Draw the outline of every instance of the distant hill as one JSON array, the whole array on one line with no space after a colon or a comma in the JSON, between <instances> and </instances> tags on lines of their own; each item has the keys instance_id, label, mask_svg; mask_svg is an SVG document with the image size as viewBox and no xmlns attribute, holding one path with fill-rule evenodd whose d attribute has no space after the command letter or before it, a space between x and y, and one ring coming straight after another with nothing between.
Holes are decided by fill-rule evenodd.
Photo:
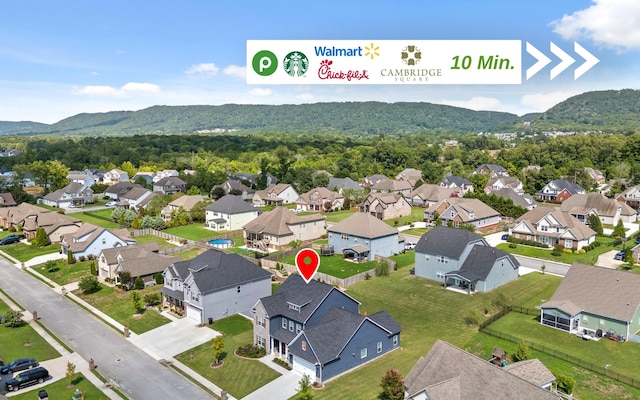
<instances>
[{"instance_id":1,"label":"distant hill","mask_svg":"<svg viewBox=\"0 0 640 400\"><path fill-rule=\"evenodd\" d=\"M219 106L194 105L190 106L156 106L136 111L118 111L103 113L82 113L50 125L31 122L0 122L0 135L34 135L38 134L87 136L163 134L192 134L200 132L214 132L237 131L247 133L269 132L278 133L348 133L358 135L416 133L432 130L456 132L500 132L520 130L523 121L531 121L530 127L536 131L553 130L577 131L596 130L627 133L640 130L640 90L625 89L593 92L589 92L567 99L543 113L531 113L520 117L506 112L480 111L428 103L337 102L294 105L239 105L231 104Z\"/></svg>"},{"instance_id":2,"label":"distant hill","mask_svg":"<svg viewBox=\"0 0 640 400\"><path fill-rule=\"evenodd\" d=\"M614 90L587 92L570 98L560 103L532 119L531 126L539 129L586 130L601 130L611 132L632 132L640 130L640 90L626 89L622 90Z\"/></svg>"}]
</instances>

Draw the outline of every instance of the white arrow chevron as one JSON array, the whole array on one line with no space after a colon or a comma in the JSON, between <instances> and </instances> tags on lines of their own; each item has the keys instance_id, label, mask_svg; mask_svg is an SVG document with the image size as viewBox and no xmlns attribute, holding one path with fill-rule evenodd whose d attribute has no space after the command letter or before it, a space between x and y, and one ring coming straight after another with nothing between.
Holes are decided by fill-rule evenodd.
<instances>
[{"instance_id":1,"label":"white arrow chevron","mask_svg":"<svg viewBox=\"0 0 640 400\"><path fill-rule=\"evenodd\" d=\"M593 55L576 42L574 42L574 51L578 54L585 59L585 62L577 68L574 72L574 80L576 80L586 72L598 63L600 60Z\"/></svg>"},{"instance_id":2,"label":"white arrow chevron","mask_svg":"<svg viewBox=\"0 0 640 400\"><path fill-rule=\"evenodd\" d=\"M536 58L537 62L526 70L526 80L530 79L533 76L537 73L548 64L552 61L550 59L536 48L528 42L526 42L526 51L535 58Z\"/></svg>"},{"instance_id":3,"label":"white arrow chevron","mask_svg":"<svg viewBox=\"0 0 640 400\"><path fill-rule=\"evenodd\" d=\"M552 80L558 75L575 62L575 60L569 55L552 42L550 42L550 48L551 52L561 59L561 63L555 66L550 72L550 79Z\"/></svg>"}]
</instances>

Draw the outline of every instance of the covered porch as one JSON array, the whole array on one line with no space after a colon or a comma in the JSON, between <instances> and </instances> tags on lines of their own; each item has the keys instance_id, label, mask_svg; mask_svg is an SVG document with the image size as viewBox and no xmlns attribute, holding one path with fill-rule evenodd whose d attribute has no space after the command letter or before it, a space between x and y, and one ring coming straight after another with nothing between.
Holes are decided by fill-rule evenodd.
<instances>
[{"instance_id":1,"label":"covered porch","mask_svg":"<svg viewBox=\"0 0 640 400\"><path fill-rule=\"evenodd\" d=\"M363 245L353 245L342 250L343 256L346 260L356 262L363 262L368 261L370 252L369 248Z\"/></svg>"},{"instance_id":2,"label":"covered porch","mask_svg":"<svg viewBox=\"0 0 640 400\"><path fill-rule=\"evenodd\" d=\"M454 272L444 274L444 288L450 290L460 292L465 294L470 295L475 292L475 287L477 282L477 278L466 277L456 271Z\"/></svg>"}]
</instances>

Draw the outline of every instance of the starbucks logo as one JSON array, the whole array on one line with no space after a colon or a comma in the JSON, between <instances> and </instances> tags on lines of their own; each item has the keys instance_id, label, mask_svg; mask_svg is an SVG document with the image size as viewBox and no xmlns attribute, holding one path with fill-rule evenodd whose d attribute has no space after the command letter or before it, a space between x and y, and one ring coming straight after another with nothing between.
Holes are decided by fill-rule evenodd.
<instances>
[{"instance_id":1,"label":"starbucks logo","mask_svg":"<svg viewBox=\"0 0 640 400\"><path fill-rule=\"evenodd\" d=\"M404 63L408 65L413 66L420 62L421 58L421 51L417 47L413 45L409 45L402 50L401 54L401 58Z\"/></svg>"},{"instance_id":2,"label":"starbucks logo","mask_svg":"<svg viewBox=\"0 0 640 400\"><path fill-rule=\"evenodd\" d=\"M300 76L304 75L308 69L309 65L309 61L307 57L302 53L298 51L294 51L287 54L283 61L283 65L285 72L289 75L293 77Z\"/></svg>"}]
</instances>

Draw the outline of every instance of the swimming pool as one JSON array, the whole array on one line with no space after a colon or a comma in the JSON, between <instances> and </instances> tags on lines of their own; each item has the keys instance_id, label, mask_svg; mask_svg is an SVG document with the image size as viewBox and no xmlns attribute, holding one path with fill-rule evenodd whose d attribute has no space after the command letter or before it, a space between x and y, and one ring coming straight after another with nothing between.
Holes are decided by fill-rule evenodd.
<instances>
[{"instance_id":1,"label":"swimming pool","mask_svg":"<svg viewBox=\"0 0 640 400\"><path fill-rule=\"evenodd\" d=\"M214 239L207 242L212 246L217 248L221 248L225 249L233 246L234 242L230 239Z\"/></svg>"}]
</instances>

